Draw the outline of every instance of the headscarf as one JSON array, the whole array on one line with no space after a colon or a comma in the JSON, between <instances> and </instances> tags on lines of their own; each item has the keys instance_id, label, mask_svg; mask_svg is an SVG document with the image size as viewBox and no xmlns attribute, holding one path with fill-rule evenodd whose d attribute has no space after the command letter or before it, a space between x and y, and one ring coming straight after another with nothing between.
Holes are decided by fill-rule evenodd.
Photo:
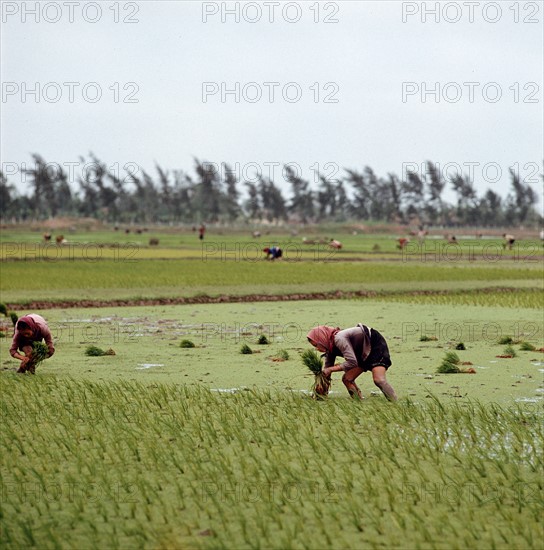
<instances>
[{"instance_id":1,"label":"headscarf","mask_svg":"<svg viewBox=\"0 0 544 550\"><path fill-rule=\"evenodd\" d=\"M327 326L321 325L310 330L307 336L308 339L315 343L321 344L327 351L327 353L333 352L334 344L334 337L341 329L338 327L335 328Z\"/></svg>"},{"instance_id":2,"label":"headscarf","mask_svg":"<svg viewBox=\"0 0 544 550\"><path fill-rule=\"evenodd\" d=\"M40 328L35 321L29 314L18 319L16 326L16 332L19 331L19 323L21 322L25 324L32 330L33 334L32 339L38 338L41 334Z\"/></svg>"}]
</instances>

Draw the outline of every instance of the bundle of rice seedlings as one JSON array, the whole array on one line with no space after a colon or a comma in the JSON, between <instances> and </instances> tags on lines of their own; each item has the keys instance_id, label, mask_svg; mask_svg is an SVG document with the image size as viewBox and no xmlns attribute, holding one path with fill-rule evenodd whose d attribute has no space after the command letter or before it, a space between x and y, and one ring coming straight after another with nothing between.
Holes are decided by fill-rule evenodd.
<instances>
[{"instance_id":1,"label":"bundle of rice seedlings","mask_svg":"<svg viewBox=\"0 0 544 550\"><path fill-rule=\"evenodd\" d=\"M96 346L92 345L86 348L85 354L88 356L98 356L115 355L115 351L112 349L104 350Z\"/></svg>"},{"instance_id":2,"label":"bundle of rice seedlings","mask_svg":"<svg viewBox=\"0 0 544 550\"><path fill-rule=\"evenodd\" d=\"M472 363L468 361L462 362L457 354L453 350L445 353L446 354L441 364L437 369L436 373L451 374L462 373L475 374L476 370L473 368L465 368L459 365L472 365Z\"/></svg>"},{"instance_id":3,"label":"bundle of rice seedlings","mask_svg":"<svg viewBox=\"0 0 544 550\"><path fill-rule=\"evenodd\" d=\"M436 341L438 340L436 336L432 336L422 335L419 340L423 342L430 341Z\"/></svg>"},{"instance_id":4,"label":"bundle of rice seedlings","mask_svg":"<svg viewBox=\"0 0 544 550\"><path fill-rule=\"evenodd\" d=\"M8 315L8 311L6 305L4 303L0 303L0 313L7 317Z\"/></svg>"},{"instance_id":5,"label":"bundle of rice seedlings","mask_svg":"<svg viewBox=\"0 0 544 550\"><path fill-rule=\"evenodd\" d=\"M304 365L314 374L313 397L317 399L327 396L331 385L331 379L323 374L322 368L323 368L321 357L315 350L311 349L312 350L305 350L301 355Z\"/></svg>"},{"instance_id":6,"label":"bundle of rice seedlings","mask_svg":"<svg viewBox=\"0 0 544 550\"><path fill-rule=\"evenodd\" d=\"M13 324L13 326L15 326L18 320L18 315L14 312L10 312L9 315Z\"/></svg>"},{"instance_id":7,"label":"bundle of rice seedlings","mask_svg":"<svg viewBox=\"0 0 544 550\"><path fill-rule=\"evenodd\" d=\"M510 345L509 345L504 348L503 353L506 356L512 357L512 358L517 356L517 354L514 348Z\"/></svg>"},{"instance_id":8,"label":"bundle of rice seedlings","mask_svg":"<svg viewBox=\"0 0 544 550\"><path fill-rule=\"evenodd\" d=\"M520 345L520 350L525 351L536 351L536 347L530 343L525 341L522 341Z\"/></svg>"},{"instance_id":9,"label":"bundle of rice seedlings","mask_svg":"<svg viewBox=\"0 0 544 550\"><path fill-rule=\"evenodd\" d=\"M466 350L466 348L463 342L459 342L455 347L456 350Z\"/></svg>"},{"instance_id":10,"label":"bundle of rice seedlings","mask_svg":"<svg viewBox=\"0 0 544 550\"><path fill-rule=\"evenodd\" d=\"M91 345L86 348L85 353L88 356L102 356L106 353L102 349L96 346Z\"/></svg>"},{"instance_id":11,"label":"bundle of rice seedlings","mask_svg":"<svg viewBox=\"0 0 544 550\"><path fill-rule=\"evenodd\" d=\"M263 334L258 338L257 343L257 344L262 345L267 345L269 344L269 340L267 339L266 335Z\"/></svg>"},{"instance_id":12,"label":"bundle of rice seedlings","mask_svg":"<svg viewBox=\"0 0 544 550\"><path fill-rule=\"evenodd\" d=\"M283 362L288 360L289 359L289 355L287 351L288 350L280 349L276 355L270 357L270 359L274 362Z\"/></svg>"},{"instance_id":13,"label":"bundle of rice seedlings","mask_svg":"<svg viewBox=\"0 0 544 550\"><path fill-rule=\"evenodd\" d=\"M33 342L32 347L32 363L35 368L39 363L45 360L48 356L49 352L47 345L42 342Z\"/></svg>"},{"instance_id":14,"label":"bundle of rice seedlings","mask_svg":"<svg viewBox=\"0 0 544 550\"><path fill-rule=\"evenodd\" d=\"M180 347L183 348L194 348L195 346L195 345L191 340L185 339L180 342Z\"/></svg>"},{"instance_id":15,"label":"bundle of rice seedlings","mask_svg":"<svg viewBox=\"0 0 544 550\"><path fill-rule=\"evenodd\" d=\"M498 344L502 345L506 345L514 343L513 342L513 338L510 336L503 336L498 340Z\"/></svg>"},{"instance_id":16,"label":"bundle of rice seedlings","mask_svg":"<svg viewBox=\"0 0 544 550\"><path fill-rule=\"evenodd\" d=\"M459 365L461 362L459 356L454 352L450 351L445 353L446 354L440 365L437 369L437 373L443 373L447 374L454 373L460 373L461 371Z\"/></svg>"},{"instance_id":17,"label":"bundle of rice seedlings","mask_svg":"<svg viewBox=\"0 0 544 550\"><path fill-rule=\"evenodd\" d=\"M243 354L251 354L253 353L252 349L246 344L244 344L241 346L240 353Z\"/></svg>"}]
</instances>

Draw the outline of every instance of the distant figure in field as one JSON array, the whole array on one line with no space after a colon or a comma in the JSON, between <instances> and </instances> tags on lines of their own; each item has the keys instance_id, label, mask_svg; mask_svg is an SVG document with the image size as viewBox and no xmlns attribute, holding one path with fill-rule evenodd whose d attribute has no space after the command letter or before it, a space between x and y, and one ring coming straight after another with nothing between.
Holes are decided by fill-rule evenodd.
<instances>
[{"instance_id":1,"label":"distant figure in field","mask_svg":"<svg viewBox=\"0 0 544 550\"><path fill-rule=\"evenodd\" d=\"M342 244L341 242L334 239L331 239L329 243L329 246L332 248L336 249L340 249L342 248Z\"/></svg>"},{"instance_id":2,"label":"distant figure in field","mask_svg":"<svg viewBox=\"0 0 544 550\"><path fill-rule=\"evenodd\" d=\"M62 244L66 243L66 240L63 235L58 235L55 239L57 244Z\"/></svg>"},{"instance_id":3,"label":"distant figure in field","mask_svg":"<svg viewBox=\"0 0 544 550\"><path fill-rule=\"evenodd\" d=\"M263 251L266 255L266 259L272 260L279 259L282 257L283 253L282 249L279 247L274 246L270 247L267 247L263 249Z\"/></svg>"},{"instance_id":4,"label":"distant figure in field","mask_svg":"<svg viewBox=\"0 0 544 550\"><path fill-rule=\"evenodd\" d=\"M511 250L515 242L515 238L513 235L509 234L503 234L504 241L503 246L503 248Z\"/></svg>"},{"instance_id":5,"label":"distant figure in field","mask_svg":"<svg viewBox=\"0 0 544 550\"><path fill-rule=\"evenodd\" d=\"M403 250L410 241L408 238L399 238L397 248L401 250Z\"/></svg>"},{"instance_id":6,"label":"distant figure in field","mask_svg":"<svg viewBox=\"0 0 544 550\"><path fill-rule=\"evenodd\" d=\"M199 239L202 240L204 239L205 231L206 233L206 228L204 224L201 224L198 231L199 233Z\"/></svg>"},{"instance_id":7,"label":"distant figure in field","mask_svg":"<svg viewBox=\"0 0 544 550\"><path fill-rule=\"evenodd\" d=\"M160 241L159 240L158 238L150 238L149 243L150 246L158 246Z\"/></svg>"},{"instance_id":8,"label":"distant figure in field","mask_svg":"<svg viewBox=\"0 0 544 550\"><path fill-rule=\"evenodd\" d=\"M445 235L445 237L448 243L451 244L457 243L457 240L455 235Z\"/></svg>"},{"instance_id":9,"label":"distant figure in field","mask_svg":"<svg viewBox=\"0 0 544 550\"><path fill-rule=\"evenodd\" d=\"M54 354L55 350L52 338L51 332L44 318L37 314L30 314L19 318L15 326L15 330L10 349L11 356L22 361L17 373L22 373L29 372L35 375L35 364L32 357L33 350L32 345L35 342L42 342L43 339L49 350L48 358ZM20 355L19 350L25 353Z\"/></svg>"},{"instance_id":10,"label":"distant figure in field","mask_svg":"<svg viewBox=\"0 0 544 550\"><path fill-rule=\"evenodd\" d=\"M51 234L49 233L44 233L43 235L44 241L48 242L49 241L51 240Z\"/></svg>"},{"instance_id":11,"label":"distant figure in field","mask_svg":"<svg viewBox=\"0 0 544 550\"><path fill-rule=\"evenodd\" d=\"M326 377L330 377L333 372L344 372L342 380L351 397L364 398L354 380L364 372L372 372L374 383L390 401L397 401L397 395L386 379L386 371L391 365L391 361L388 346L384 337L376 330L360 323L356 327L344 329L323 326L318 326L309 331L306 338L318 351L325 354L323 373ZM346 361L339 365L335 365L335 360L338 356L343 357Z\"/></svg>"},{"instance_id":12,"label":"distant figure in field","mask_svg":"<svg viewBox=\"0 0 544 550\"><path fill-rule=\"evenodd\" d=\"M252 237L254 238L258 238L262 236L261 235L260 231L255 231L252 233Z\"/></svg>"}]
</instances>

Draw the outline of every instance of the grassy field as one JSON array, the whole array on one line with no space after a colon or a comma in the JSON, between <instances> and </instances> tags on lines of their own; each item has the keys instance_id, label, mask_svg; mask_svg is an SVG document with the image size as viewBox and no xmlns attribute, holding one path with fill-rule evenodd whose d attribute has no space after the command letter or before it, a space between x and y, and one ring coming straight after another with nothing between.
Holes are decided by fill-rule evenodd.
<instances>
[{"instance_id":1,"label":"grassy field","mask_svg":"<svg viewBox=\"0 0 544 550\"><path fill-rule=\"evenodd\" d=\"M418 548L424 549L475 548L541 548L544 482L542 430L544 383L543 277L538 252L503 251L493 259L480 240L474 258L464 253L474 249L467 238L460 258L414 250L410 257L395 249L395 236L346 235L343 256L317 257L325 248L313 247L284 262L266 262L220 252L253 240L245 234L213 235L216 254L205 258L194 234L161 233L158 249L142 244L132 259L113 255L123 248L108 248L115 238L131 239L131 235L89 233L70 236L72 256L53 257L54 248L34 249L37 234L28 232L2 234L0 298L22 316L30 301L49 301L50 309L40 310L52 329L57 352L37 369L36 376L14 374L19 362L9 357L10 321L0 321L7 337L0 340L2 506L0 516L1 548L283 549ZM365 400L351 401L337 373L328 400L318 403L308 396L312 381L300 359L308 329L318 324L346 327L360 322L376 327L388 340L393 363L387 377L401 398L395 405L385 401L366 372L359 379ZM208 303L117 307L112 302L120 299L263 295L330 293L339 290L372 291L361 298L270 302ZM436 374L443 356L463 342L465 349L455 351L477 374ZM90 345L115 350L115 355L91 357L84 352ZM506 346L498 341L511 336L515 357L502 359ZM77 308L81 300L104 300L104 307ZM105 256L84 257L85 242ZM277 234L278 242L289 243L293 236ZM195 343L193 348L180 348L182 339ZM536 351L523 351L523 341L534 345ZM255 353L241 355L243 343ZM265 334L270 344L256 343Z\"/></svg>"},{"instance_id":2,"label":"grassy field","mask_svg":"<svg viewBox=\"0 0 544 550\"><path fill-rule=\"evenodd\" d=\"M41 235L31 231L3 232L0 237L0 257L2 272L0 283L1 300L14 305L37 301L124 300L226 295L313 293L341 291L364 291L384 293L407 292L416 290L457 291L495 287L542 289L542 244L535 240L518 241L513 250L504 250L500 238L459 238L458 244L450 245L442 238L430 238L423 242L413 241L402 251L397 249L397 235L353 234L343 229L340 236L330 229L318 235L310 234L311 239L323 241L310 245L302 244L302 235L276 233L255 239L249 233L209 232L202 243L191 230L167 231L152 234L161 241L159 246L147 245L152 232L138 235L107 231L67 234L68 242L61 246L41 242ZM279 243L285 251L282 261L266 262L262 247ZM344 242L343 250L331 250L326 243L333 233Z\"/></svg>"},{"instance_id":3,"label":"grassy field","mask_svg":"<svg viewBox=\"0 0 544 550\"><path fill-rule=\"evenodd\" d=\"M343 290L378 290L470 289L472 284L477 288L489 286L515 286L542 288L542 267L536 262L513 262L507 265L494 263L412 263L376 261L370 262L318 262L312 261L290 262L207 261L191 260L157 260L125 261L103 260L98 262L65 260L53 262L38 261L6 262L2 263L2 277L0 285L2 300L11 303L23 303L27 300L54 299L62 300L127 298L206 295L259 293L264 294L283 294L291 292L317 292Z\"/></svg>"},{"instance_id":4,"label":"grassy field","mask_svg":"<svg viewBox=\"0 0 544 550\"><path fill-rule=\"evenodd\" d=\"M86 377L92 381L130 379L138 381L202 384L212 388L253 387L302 390L310 388L310 380L301 365L299 353L308 347L305 336L312 327L322 323L344 327L364 321L379 329L389 342L394 365L389 374L402 395L421 398L438 386L446 397L452 393L450 385L441 388L453 378L439 374L429 381L423 377L433 375L444 353L462 341L467 349L458 353L477 367L478 376L454 377L453 387L460 384L464 394L473 399L499 400L504 403L517 398L536 398L541 379L538 364L544 360L541 353L518 350L518 356L512 359L498 359L505 346L497 344L500 338L508 336L517 341L528 341L538 348L544 344L541 310L533 308L515 308L492 306L434 305L431 309L425 304L365 300L342 300L183 305L179 306L78 308L46 310L42 312L48 321L59 351L38 370L45 375ZM0 339L0 346L4 369L13 370L19 362L8 356L9 338ZM85 351L90 344L105 349L113 348L117 355L109 357L87 357ZM338 377L333 384L333 390L343 397L345 391ZM366 395L374 388L368 374L363 377ZM179 346L182 339L191 339L196 348L184 349ZM255 353L250 355L239 354L242 344L248 344ZM283 349L290 358L286 362L273 361ZM256 342L263 333L268 339L269 345L260 345ZM437 339L424 342L420 339L425 336Z\"/></svg>"},{"instance_id":5,"label":"grassy field","mask_svg":"<svg viewBox=\"0 0 544 550\"><path fill-rule=\"evenodd\" d=\"M4 379L2 390L9 423L3 426L2 437L11 450L3 459L3 548L339 548L537 548L542 540L542 448L541 415L521 405L511 408L467 402L445 405L435 397L422 404L406 400L394 407L380 399L364 403L341 399L320 404L295 394L260 390L224 395L195 387L122 381L105 384L47 377L22 380Z\"/></svg>"},{"instance_id":6,"label":"grassy field","mask_svg":"<svg viewBox=\"0 0 544 550\"><path fill-rule=\"evenodd\" d=\"M544 252L542 242L536 238L519 239L511 250L503 249L503 239L495 236L477 238L473 235L460 235L456 243L450 244L440 235L432 235L422 242L413 236L403 252L398 249L398 238L407 236L403 234L377 234L353 233L344 228L330 229L316 233L311 228L305 236L303 229L296 235L277 229L256 238L251 235L251 231L238 232L214 230L208 231L204 240L200 242L195 233L187 229L152 231L140 234L109 231L100 231L64 233L66 243L60 246L53 242L45 242L38 231L4 230L0 235L0 258L8 260L46 258L52 261L64 259L82 259L93 261L104 259L112 259L117 261L153 259L184 259L191 258L213 260L261 261L264 257L261 250L267 246L279 245L284 249L284 259L294 261L302 259L319 261L358 258L399 258L416 261L426 258L430 261L467 261L474 258L492 262L507 259L538 259ZM341 241L343 247L339 250L331 249L327 244L333 237ZM151 239L157 239L160 243L155 246L149 244Z\"/></svg>"}]
</instances>

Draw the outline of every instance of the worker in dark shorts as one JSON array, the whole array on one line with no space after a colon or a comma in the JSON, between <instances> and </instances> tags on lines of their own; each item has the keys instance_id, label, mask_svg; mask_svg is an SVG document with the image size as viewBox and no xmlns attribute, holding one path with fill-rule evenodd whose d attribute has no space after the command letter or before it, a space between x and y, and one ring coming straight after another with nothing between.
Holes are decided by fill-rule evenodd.
<instances>
[{"instance_id":1,"label":"worker in dark shorts","mask_svg":"<svg viewBox=\"0 0 544 550\"><path fill-rule=\"evenodd\" d=\"M397 401L397 396L393 388L386 380L386 371L392 365L386 340L378 331L359 323L356 327L345 329L335 328L327 326L318 326L309 331L307 337L308 341L319 351L325 355L325 362L323 373L330 378L332 372L344 372L342 380L349 393L353 397L364 398L354 380L364 372L372 372L373 380L375 384L390 401ZM345 363L334 365L337 356L344 357Z\"/></svg>"}]
</instances>

